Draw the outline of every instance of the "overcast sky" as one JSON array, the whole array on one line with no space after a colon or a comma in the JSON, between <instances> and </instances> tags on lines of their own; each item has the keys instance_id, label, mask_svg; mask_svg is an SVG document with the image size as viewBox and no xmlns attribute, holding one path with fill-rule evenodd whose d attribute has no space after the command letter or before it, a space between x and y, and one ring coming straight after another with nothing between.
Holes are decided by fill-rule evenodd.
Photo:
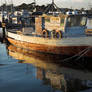
<instances>
[{"instance_id":1,"label":"overcast sky","mask_svg":"<svg viewBox=\"0 0 92 92\"><path fill-rule=\"evenodd\" d=\"M70 7L75 8L87 8L91 7L92 3L92 0L55 0L56 5L59 7L63 7L66 8L64 7L72 8ZM35 0L13 0L14 6L15 5L20 5L22 3L30 3L34 1ZM37 4L41 5L44 4L46 5L47 4L51 3L53 1L49 0L36 0ZM12 0L6 0L9 4ZM4 2L5 0L0 0Z\"/></svg>"}]
</instances>

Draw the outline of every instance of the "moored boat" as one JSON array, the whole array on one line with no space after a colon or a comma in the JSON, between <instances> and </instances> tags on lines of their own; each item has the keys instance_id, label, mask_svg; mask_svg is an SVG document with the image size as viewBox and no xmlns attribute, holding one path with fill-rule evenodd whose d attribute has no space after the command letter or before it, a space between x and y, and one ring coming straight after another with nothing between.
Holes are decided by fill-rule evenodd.
<instances>
[{"instance_id":1,"label":"moored boat","mask_svg":"<svg viewBox=\"0 0 92 92\"><path fill-rule=\"evenodd\" d=\"M79 57L80 55L85 56L92 57L91 47L92 45L92 37L87 35L85 31L86 31L86 27L87 19L86 15L82 14L75 14L67 15L61 14L63 15L55 16L45 16L47 15L40 16L36 18L35 19L35 32L32 31L29 35L29 30L27 34L23 31L25 30L20 31L16 30L17 31L14 31L10 29L8 29L7 34L7 38L9 42L19 47L26 48L24 49L34 50L40 52L56 54L67 55L76 55L76 53Z\"/></svg>"}]
</instances>

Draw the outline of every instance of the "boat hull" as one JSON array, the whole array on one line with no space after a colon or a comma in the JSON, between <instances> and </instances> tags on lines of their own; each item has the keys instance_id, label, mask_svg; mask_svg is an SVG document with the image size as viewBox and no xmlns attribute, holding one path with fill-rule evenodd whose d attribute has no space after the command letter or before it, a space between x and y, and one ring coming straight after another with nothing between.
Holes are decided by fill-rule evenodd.
<instances>
[{"instance_id":1,"label":"boat hull","mask_svg":"<svg viewBox=\"0 0 92 92\"><path fill-rule=\"evenodd\" d=\"M90 47L88 46L62 46L48 45L44 44L46 45L42 44L38 44L29 42L25 42L18 40L8 37L7 36L8 41L14 45L17 45L15 46L20 47L26 49L35 51L39 52L48 53L54 54L65 55L70 55L68 56L76 55L80 56L80 54L84 56L88 57L92 57L92 49L91 49L87 51L85 51L86 47L87 48L91 48L91 45ZM82 52L84 51L86 52L82 53L82 54L81 53Z\"/></svg>"}]
</instances>

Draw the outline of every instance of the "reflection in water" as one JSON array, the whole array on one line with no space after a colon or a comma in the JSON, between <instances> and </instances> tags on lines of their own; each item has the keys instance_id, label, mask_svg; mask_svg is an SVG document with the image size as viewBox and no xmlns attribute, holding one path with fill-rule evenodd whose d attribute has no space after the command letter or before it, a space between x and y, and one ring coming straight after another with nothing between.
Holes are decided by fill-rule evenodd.
<instances>
[{"instance_id":1,"label":"reflection in water","mask_svg":"<svg viewBox=\"0 0 92 92\"><path fill-rule=\"evenodd\" d=\"M3 35L1 27L0 29L0 41L2 44L3 40Z\"/></svg>"},{"instance_id":2,"label":"reflection in water","mask_svg":"<svg viewBox=\"0 0 92 92\"><path fill-rule=\"evenodd\" d=\"M7 47L8 51L8 54L14 58L19 60L18 64L19 63L27 63L29 65L31 64L36 67L37 71L36 74L36 78L43 81L43 85L47 85L51 86L54 90L50 91L51 92L56 92L57 90L61 90L61 92L63 91L64 92L78 92L82 90L83 92L83 90L87 90L92 87L92 74L91 72L74 69L62 66L63 65L59 63L59 64L60 65L56 64L56 62L60 61L60 57L56 56L43 54L30 51L27 51L27 50L15 47L12 45L11 45ZM27 67L27 71L29 71L29 67ZM55 61L55 63L54 63L51 62Z\"/></svg>"}]
</instances>

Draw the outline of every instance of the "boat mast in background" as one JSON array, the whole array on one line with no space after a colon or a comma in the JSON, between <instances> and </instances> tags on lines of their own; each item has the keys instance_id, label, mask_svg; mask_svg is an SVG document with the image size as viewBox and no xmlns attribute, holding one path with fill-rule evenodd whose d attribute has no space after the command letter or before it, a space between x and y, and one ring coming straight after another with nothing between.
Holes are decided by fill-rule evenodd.
<instances>
[{"instance_id":1,"label":"boat mast in background","mask_svg":"<svg viewBox=\"0 0 92 92\"><path fill-rule=\"evenodd\" d=\"M36 12L36 0L34 0L34 8L33 12Z\"/></svg>"},{"instance_id":2,"label":"boat mast in background","mask_svg":"<svg viewBox=\"0 0 92 92\"><path fill-rule=\"evenodd\" d=\"M13 0L11 0L11 13L15 12L14 11L13 2Z\"/></svg>"},{"instance_id":3,"label":"boat mast in background","mask_svg":"<svg viewBox=\"0 0 92 92\"><path fill-rule=\"evenodd\" d=\"M36 7L36 0L34 0L34 4Z\"/></svg>"},{"instance_id":4,"label":"boat mast in background","mask_svg":"<svg viewBox=\"0 0 92 92\"><path fill-rule=\"evenodd\" d=\"M49 5L45 11L45 13L50 12L52 12L53 16L56 11L59 13L61 13L60 7L59 9L57 5L56 5L54 0L52 0L52 4L49 4Z\"/></svg>"}]
</instances>

